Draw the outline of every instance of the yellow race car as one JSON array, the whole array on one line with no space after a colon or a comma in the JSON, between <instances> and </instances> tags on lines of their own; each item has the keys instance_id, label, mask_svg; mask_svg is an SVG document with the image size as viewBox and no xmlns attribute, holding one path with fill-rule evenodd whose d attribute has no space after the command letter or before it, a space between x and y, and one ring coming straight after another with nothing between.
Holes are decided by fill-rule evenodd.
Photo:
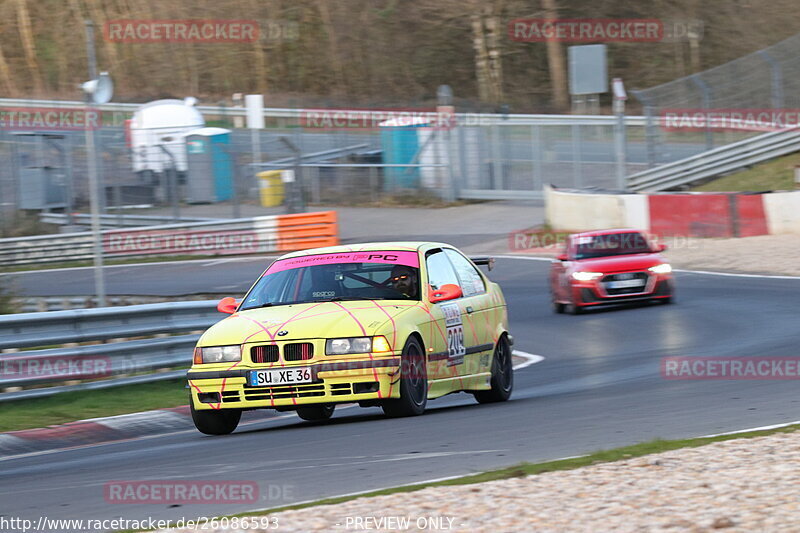
<instances>
[{"instance_id":1,"label":"yellow race car","mask_svg":"<svg viewBox=\"0 0 800 533\"><path fill-rule=\"evenodd\" d=\"M237 427L243 410L264 408L296 412L304 420L330 419L336 404L357 403L362 407L380 406L388 416L422 415L428 400L459 391L471 392L480 403L506 401L513 389L512 338L508 331L507 308L501 289L476 268L476 264L492 267L493 259L469 259L448 244L425 242L390 242L313 249L284 255L272 263L240 302L230 297L219 302L218 309L231 315L208 329L198 341L188 379L191 392L191 410L196 429L209 435L229 434Z\"/></svg>"}]
</instances>

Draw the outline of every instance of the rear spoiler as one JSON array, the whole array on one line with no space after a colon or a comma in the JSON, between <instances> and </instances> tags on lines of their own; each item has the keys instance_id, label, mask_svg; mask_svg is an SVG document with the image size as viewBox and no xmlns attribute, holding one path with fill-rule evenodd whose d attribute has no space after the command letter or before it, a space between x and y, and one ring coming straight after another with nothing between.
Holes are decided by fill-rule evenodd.
<instances>
[{"instance_id":1,"label":"rear spoiler","mask_svg":"<svg viewBox=\"0 0 800 533\"><path fill-rule=\"evenodd\" d=\"M485 257L470 257L471 261L476 265L483 266L487 266L490 271L494 268L495 260L493 257L489 257L483 256Z\"/></svg>"}]
</instances>

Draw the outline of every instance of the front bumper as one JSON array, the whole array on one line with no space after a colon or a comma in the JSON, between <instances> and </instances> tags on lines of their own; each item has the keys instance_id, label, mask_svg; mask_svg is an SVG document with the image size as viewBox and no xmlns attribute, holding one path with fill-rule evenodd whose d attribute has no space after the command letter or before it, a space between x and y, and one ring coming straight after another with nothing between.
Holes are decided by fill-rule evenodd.
<instances>
[{"instance_id":1,"label":"front bumper","mask_svg":"<svg viewBox=\"0 0 800 533\"><path fill-rule=\"evenodd\" d=\"M598 281L584 282L574 282L571 287L573 300L575 304L582 307L589 306L603 305L667 298L671 297L674 291L674 281L670 275L653 275L645 287L643 291L626 294L610 295Z\"/></svg>"},{"instance_id":2,"label":"front bumper","mask_svg":"<svg viewBox=\"0 0 800 533\"><path fill-rule=\"evenodd\" d=\"M209 370L191 369L187 376L190 386L193 405L196 410L225 408L244 409L289 407L313 404L342 403L391 398L399 398L400 356L370 358L310 364L280 365L272 366L264 365L242 368L237 367L226 370ZM247 376L249 371L270 368L288 368L307 367L311 369L312 383L263 387L254 387L247 384Z\"/></svg>"}]
</instances>

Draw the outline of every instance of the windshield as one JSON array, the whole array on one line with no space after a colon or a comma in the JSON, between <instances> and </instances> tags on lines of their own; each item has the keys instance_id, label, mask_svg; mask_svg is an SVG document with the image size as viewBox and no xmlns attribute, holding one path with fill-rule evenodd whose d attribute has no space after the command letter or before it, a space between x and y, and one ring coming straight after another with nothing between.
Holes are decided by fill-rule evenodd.
<instances>
[{"instance_id":1,"label":"windshield","mask_svg":"<svg viewBox=\"0 0 800 533\"><path fill-rule=\"evenodd\" d=\"M360 252L355 253L314 255L276 261L246 296L241 310L280 305L326 301L367 300L386 300L391 299L420 300L418 259L416 252Z\"/></svg>"},{"instance_id":2,"label":"windshield","mask_svg":"<svg viewBox=\"0 0 800 533\"><path fill-rule=\"evenodd\" d=\"M647 238L642 234L638 232L627 232L602 235L584 236L579 236L575 237L576 250L575 255L576 260L622 255L646 253L653 253L653 249Z\"/></svg>"}]
</instances>

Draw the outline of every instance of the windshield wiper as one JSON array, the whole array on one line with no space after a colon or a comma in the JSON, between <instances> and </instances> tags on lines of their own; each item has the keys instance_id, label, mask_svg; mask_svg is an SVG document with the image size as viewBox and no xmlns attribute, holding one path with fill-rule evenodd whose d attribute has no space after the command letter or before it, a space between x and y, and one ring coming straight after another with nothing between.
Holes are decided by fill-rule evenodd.
<instances>
[{"instance_id":1,"label":"windshield wiper","mask_svg":"<svg viewBox=\"0 0 800 533\"><path fill-rule=\"evenodd\" d=\"M351 296L346 296L344 297L339 296L333 297L322 301L332 302L343 301L352 301L375 300L383 300L386 298L377 298L379 297L373 298L369 297Z\"/></svg>"}]
</instances>

